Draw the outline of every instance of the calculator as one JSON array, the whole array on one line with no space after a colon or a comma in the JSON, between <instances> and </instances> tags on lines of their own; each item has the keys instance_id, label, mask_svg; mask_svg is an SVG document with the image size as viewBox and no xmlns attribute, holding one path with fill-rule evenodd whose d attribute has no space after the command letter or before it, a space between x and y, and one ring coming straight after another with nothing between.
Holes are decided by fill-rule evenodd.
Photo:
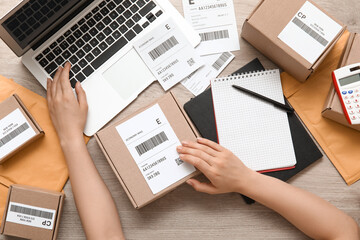
<instances>
[{"instance_id":1,"label":"calculator","mask_svg":"<svg viewBox=\"0 0 360 240\"><path fill-rule=\"evenodd\" d=\"M360 63L352 64L351 65L345 66L336 70L332 74L333 82L337 93L340 99L341 104L346 118L350 124L360 124Z\"/></svg>"}]
</instances>

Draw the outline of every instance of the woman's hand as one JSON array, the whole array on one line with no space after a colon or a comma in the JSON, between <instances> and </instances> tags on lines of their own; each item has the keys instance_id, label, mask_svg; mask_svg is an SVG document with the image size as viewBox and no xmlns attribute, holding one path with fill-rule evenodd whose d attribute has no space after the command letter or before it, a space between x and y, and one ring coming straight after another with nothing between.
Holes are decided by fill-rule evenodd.
<instances>
[{"instance_id":1,"label":"woman's hand","mask_svg":"<svg viewBox=\"0 0 360 240\"><path fill-rule=\"evenodd\" d=\"M252 175L257 173L246 167L233 153L216 143L203 138L198 138L197 142L185 141L182 142L182 146L178 146L177 150L180 155L180 159L191 164L201 171L210 181L210 183L202 183L195 179L188 180L187 183L192 186L195 190L211 194L215 194L231 192L242 192L247 182Z\"/></svg>"},{"instance_id":2,"label":"woman's hand","mask_svg":"<svg viewBox=\"0 0 360 240\"><path fill-rule=\"evenodd\" d=\"M48 106L51 118L61 143L68 142L66 141L82 138L87 116L87 112L88 108L85 91L84 91L79 82L77 82L75 88L77 95L77 100L72 90L69 79L69 73L71 65L67 62L63 68L59 67L53 79L47 79L47 96Z\"/></svg>"}]
</instances>

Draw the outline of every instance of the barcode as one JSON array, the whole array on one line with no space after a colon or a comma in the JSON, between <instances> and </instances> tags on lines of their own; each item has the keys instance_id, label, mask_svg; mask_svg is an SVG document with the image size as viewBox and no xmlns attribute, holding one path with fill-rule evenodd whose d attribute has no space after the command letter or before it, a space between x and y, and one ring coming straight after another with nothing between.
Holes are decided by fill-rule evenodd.
<instances>
[{"instance_id":1,"label":"barcode","mask_svg":"<svg viewBox=\"0 0 360 240\"><path fill-rule=\"evenodd\" d=\"M223 30L219 31L209 32L204 33L200 33L201 41L207 41L220 39L229 38L229 34L228 30Z\"/></svg>"},{"instance_id":2,"label":"barcode","mask_svg":"<svg viewBox=\"0 0 360 240\"><path fill-rule=\"evenodd\" d=\"M48 219L52 219L53 217L53 213L39 210L25 207L19 206L12 204L10 210L10 211L24 214L33 216L40 217Z\"/></svg>"},{"instance_id":3,"label":"barcode","mask_svg":"<svg viewBox=\"0 0 360 240\"><path fill-rule=\"evenodd\" d=\"M139 155L140 156L145 153L157 146L164 142L168 140L168 138L164 132L160 132L160 133L156 135L142 143L135 147L135 148Z\"/></svg>"},{"instance_id":4,"label":"barcode","mask_svg":"<svg viewBox=\"0 0 360 240\"><path fill-rule=\"evenodd\" d=\"M161 44L154 49L149 52L150 57L154 60L156 59L175 46L175 45L179 44L177 40L173 35L172 37L171 37Z\"/></svg>"},{"instance_id":5,"label":"barcode","mask_svg":"<svg viewBox=\"0 0 360 240\"><path fill-rule=\"evenodd\" d=\"M177 164L179 166L183 164L183 162L180 158L176 158L175 161Z\"/></svg>"},{"instance_id":6,"label":"barcode","mask_svg":"<svg viewBox=\"0 0 360 240\"><path fill-rule=\"evenodd\" d=\"M4 137L0 139L0 147L1 147L10 141L23 132L30 127L29 126L27 123L24 123L17 128Z\"/></svg>"},{"instance_id":7,"label":"barcode","mask_svg":"<svg viewBox=\"0 0 360 240\"><path fill-rule=\"evenodd\" d=\"M216 60L212 66L212 67L218 71L231 56L232 55L228 52L224 52L224 54L223 52L217 60Z\"/></svg>"},{"instance_id":8,"label":"barcode","mask_svg":"<svg viewBox=\"0 0 360 240\"><path fill-rule=\"evenodd\" d=\"M322 45L325 46L328 44L328 41L321 36L304 23L301 20L296 17L291 21L300 28L306 33L313 38Z\"/></svg>"}]
</instances>

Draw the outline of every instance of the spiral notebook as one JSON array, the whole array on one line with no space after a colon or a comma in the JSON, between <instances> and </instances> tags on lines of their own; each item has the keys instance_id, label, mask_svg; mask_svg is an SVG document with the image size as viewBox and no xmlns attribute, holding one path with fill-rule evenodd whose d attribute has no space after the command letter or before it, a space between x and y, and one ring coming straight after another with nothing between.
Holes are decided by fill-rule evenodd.
<instances>
[{"instance_id":1,"label":"spiral notebook","mask_svg":"<svg viewBox=\"0 0 360 240\"><path fill-rule=\"evenodd\" d=\"M211 85L214 108L218 139L219 143L230 150L243 161L246 166L256 171L269 171L292 168L296 165L296 159L287 114L284 110L275 107L270 103L264 101L245 93L239 91L232 87L233 84L246 88L279 102L284 103L283 95L279 70L268 70L259 72L227 77L215 79L211 80Z\"/></svg>"}]
</instances>

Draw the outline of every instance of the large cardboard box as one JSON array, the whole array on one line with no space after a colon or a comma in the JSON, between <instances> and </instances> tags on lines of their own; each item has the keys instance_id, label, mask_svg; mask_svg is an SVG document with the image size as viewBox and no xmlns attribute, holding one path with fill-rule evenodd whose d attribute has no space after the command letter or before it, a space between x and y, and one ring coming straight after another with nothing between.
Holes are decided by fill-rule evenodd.
<instances>
[{"instance_id":1,"label":"large cardboard box","mask_svg":"<svg viewBox=\"0 0 360 240\"><path fill-rule=\"evenodd\" d=\"M344 31L345 27L342 23L330 16L312 1L300 0L261 0L254 10L245 21L242 28L241 36L262 53L285 71L290 74L296 79L300 81L305 81L320 64L333 47ZM297 43L297 39L300 39L300 45L303 44L302 49L305 50L309 48L309 44L305 44L301 40L313 41L316 37L315 47L322 50L321 43L325 48L317 59L312 62L308 62L309 58L304 58L305 54L301 55L286 43L278 37L289 24L293 31L297 31L298 34L302 34L303 39L297 37L294 33L288 34L290 41ZM313 12L317 12L311 16L317 22L317 16L320 15L320 24L325 17L334 24L340 24L338 34L332 33L333 38L329 36L330 41L326 41L320 35L321 31L321 26L315 26L320 32L316 32L304 23L306 18L310 20L309 15ZM302 12L305 3L313 8L319 9L312 9ZM311 26L317 24L308 24ZM323 15L325 13L328 17Z\"/></svg>"},{"instance_id":2,"label":"large cardboard box","mask_svg":"<svg viewBox=\"0 0 360 240\"><path fill-rule=\"evenodd\" d=\"M62 209L63 203L65 196L63 193L22 185L11 185L9 189L8 197L0 229L0 233L5 235L29 239L46 240L55 240L57 235Z\"/></svg>"},{"instance_id":3,"label":"large cardboard box","mask_svg":"<svg viewBox=\"0 0 360 240\"><path fill-rule=\"evenodd\" d=\"M341 124L360 131L360 124L352 125L347 121L345 116L338 96L333 85L331 85L327 99L325 102L324 107L322 112L322 116L333 120ZM360 62L360 38L359 34L351 33L349 38L345 49L343 55L341 62L340 60L339 68L348 65ZM331 76L328 77L331 78Z\"/></svg>"},{"instance_id":4,"label":"large cardboard box","mask_svg":"<svg viewBox=\"0 0 360 240\"><path fill-rule=\"evenodd\" d=\"M44 132L27 109L21 100L18 95L15 94L0 103L0 164L31 143L37 139L44 135Z\"/></svg>"},{"instance_id":5,"label":"large cardboard box","mask_svg":"<svg viewBox=\"0 0 360 240\"><path fill-rule=\"evenodd\" d=\"M149 159L152 154L159 156L155 161L148 162L144 160L145 164L137 162L132 154L138 154L135 152L130 151L136 149L142 153L146 150L157 145L161 139L157 139L149 145L143 143L133 148L128 148L125 143L131 139L135 141L137 133L143 134L138 137L144 139L153 138L153 132L147 134L147 127L138 127L138 124L129 125L128 128L138 128L139 130L128 138L123 139L117 129L121 125L130 121L127 121L143 113L147 110L151 110L156 107L160 108L176 136L180 141L185 140L190 140L195 141L198 134L191 122L182 108L178 103L170 91L164 96L146 107L100 131L95 134L96 139L105 156L129 198L135 208L140 208L163 196L183 183L190 178L196 176L199 172L195 168L195 171L187 175L160 191L154 194L149 184L153 177L162 176L167 175L166 171L158 173L156 170L152 174L148 169L157 169L163 166L168 166L169 162L175 166L184 164L180 159L168 157L165 159L157 153L149 153ZM171 146L171 151L175 151L176 143ZM150 115L149 121L154 121ZM159 121L163 122L162 117Z\"/></svg>"}]
</instances>

